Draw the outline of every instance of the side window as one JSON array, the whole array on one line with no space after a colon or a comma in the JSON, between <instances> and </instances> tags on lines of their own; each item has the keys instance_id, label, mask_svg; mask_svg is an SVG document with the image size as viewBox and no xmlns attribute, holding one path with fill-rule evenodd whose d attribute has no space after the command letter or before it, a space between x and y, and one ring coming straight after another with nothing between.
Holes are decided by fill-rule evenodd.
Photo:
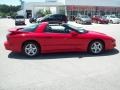
<instances>
[{"instance_id":1,"label":"side window","mask_svg":"<svg viewBox=\"0 0 120 90\"><path fill-rule=\"evenodd\" d=\"M67 28L62 26L47 26L45 30L45 32L58 33L69 33L70 31L71 30Z\"/></svg>"},{"instance_id":2,"label":"side window","mask_svg":"<svg viewBox=\"0 0 120 90\"><path fill-rule=\"evenodd\" d=\"M55 16L57 20L61 20L62 18L62 16L61 15L57 15Z\"/></svg>"},{"instance_id":3,"label":"side window","mask_svg":"<svg viewBox=\"0 0 120 90\"><path fill-rule=\"evenodd\" d=\"M55 20L56 16L55 18L55 15L52 15L51 14L50 19Z\"/></svg>"}]
</instances>

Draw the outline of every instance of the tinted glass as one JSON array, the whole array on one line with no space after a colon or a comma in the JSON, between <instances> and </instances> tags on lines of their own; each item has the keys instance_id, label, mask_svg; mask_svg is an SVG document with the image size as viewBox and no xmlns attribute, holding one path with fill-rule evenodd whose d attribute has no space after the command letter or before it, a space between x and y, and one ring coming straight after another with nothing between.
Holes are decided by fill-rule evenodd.
<instances>
[{"instance_id":1,"label":"tinted glass","mask_svg":"<svg viewBox=\"0 0 120 90\"><path fill-rule=\"evenodd\" d=\"M86 15L83 15L80 17L85 18L90 18Z\"/></svg>"},{"instance_id":2,"label":"tinted glass","mask_svg":"<svg viewBox=\"0 0 120 90\"><path fill-rule=\"evenodd\" d=\"M109 16L112 18L116 18L116 16Z\"/></svg>"},{"instance_id":3,"label":"tinted glass","mask_svg":"<svg viewBox=\"0 0 120 90\"><path fill-rule=\"evenodd\" d=\"M103 19L106 19L106 17L104 16L100 17Z\"/></svg>"},{"instance_id":4,"label":"tinted glass","mask_svg":"<svg viewBox=\"0 0 120 90\"><path fill-rule=\"evenodd\" d=\"M27 26L22 29L22 31L28 32L32 32L37 28L39 24L38 23L36 24L32 24L34 25Z\"/></svg>"},{"instance_id":5,"label":"tinted glass","mask_svg":"<svg viewBox=\"0 0 120 90\"><path fill-rule=\"evenodd\" d=\"M79 33L86 33L89 32L81 27L77 27L69 24L65 24L63 25L69 29L76 31Z\"/></svg>"},{"instance_id":6,"label":"tinted glass","mask_svg":"<svg viewBox=\"0 0 120 90\"><path fill-rule=\"evenodd\" d=\"M25 17L23 16L16 16L17 19L23 19Z\"/></svg>"}]
</instances>

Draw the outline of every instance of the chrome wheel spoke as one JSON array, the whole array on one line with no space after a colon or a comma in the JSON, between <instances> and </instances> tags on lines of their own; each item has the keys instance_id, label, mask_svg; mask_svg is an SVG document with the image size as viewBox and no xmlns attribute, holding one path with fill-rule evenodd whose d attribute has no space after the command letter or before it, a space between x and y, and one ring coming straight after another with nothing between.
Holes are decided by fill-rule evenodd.
<instances>
[{"instance_id":1,"label":"chrome wheel spoke","mask_svg":"<svg viewBox=\"0 0 120 90\"><path fill-rule=\"evenodd\" d=\"M30 56L33 56L37 53L37 49L36 45L32 44L27 44L25 48L25 53Z\"/></svg>"},{"instance_id":2,"label":"chrome wheel spoke","mask_svg":"<svg viewBox=\"0 0 120 90\"><path fill-rule=\"evenodd\" d=\"M101 52L103 48L102 44L99 42L94 42L91 47L91 51L96 54Z\"/></svg>"}]
</instances>

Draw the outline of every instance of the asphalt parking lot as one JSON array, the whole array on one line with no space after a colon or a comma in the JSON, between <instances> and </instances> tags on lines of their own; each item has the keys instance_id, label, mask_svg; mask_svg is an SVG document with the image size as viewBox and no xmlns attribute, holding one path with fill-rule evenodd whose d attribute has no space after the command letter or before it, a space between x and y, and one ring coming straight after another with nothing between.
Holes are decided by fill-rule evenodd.
<instances>
[{"instance_id":1,"label":"asphalt parking lot","mask_svg":"<svg viewBox=\"0 0 120 90\"><path fill-rule=\"evenodd\" d=\"M72 24L81 26L89 30L93 30L107 34L115 38L117 43L117 45L115 49L109 52L106 52L100 55L95 56L87 54L88 53L66 53L50 54L46 54L36 57L32 58L28 58L18 54L5 50L3 44L6 39L6 34L8 33L7 29L14 27L14 20L10 19L0 19L0 90L120 90L120 52L119 54L120 48L120 24L100 24L84 25L80 25L73 22L68 22ZM27 20L26 22L28 24L29 24Z\"/></svg>"}]
</instances>

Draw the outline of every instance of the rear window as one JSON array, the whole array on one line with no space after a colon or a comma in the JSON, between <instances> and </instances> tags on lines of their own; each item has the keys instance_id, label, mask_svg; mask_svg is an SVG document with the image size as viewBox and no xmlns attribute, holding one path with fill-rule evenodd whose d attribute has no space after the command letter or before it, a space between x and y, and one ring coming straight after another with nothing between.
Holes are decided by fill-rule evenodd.
<instances>
[{"instance_id":1,"label":"rear window","mask_svg":"<svg viewBox=\"0 0 120 90\"><path fill-rule=\"evenodd\" d=\"M16 16L16 19L23 19L25 17L23 16Z\"/></svg>"},{"instance_id":2,"label":"rear window","mask_svg":"<svg viewBox=\"0 0 120 90\"><path fill-rule=\"evenodd\" d=\"M38 26L40 24L36 23L38 24L34 24L24 27L22 30L22 31L27 32L31 32L35 31L35 30Z\"/></svg>"}]
</instances>

